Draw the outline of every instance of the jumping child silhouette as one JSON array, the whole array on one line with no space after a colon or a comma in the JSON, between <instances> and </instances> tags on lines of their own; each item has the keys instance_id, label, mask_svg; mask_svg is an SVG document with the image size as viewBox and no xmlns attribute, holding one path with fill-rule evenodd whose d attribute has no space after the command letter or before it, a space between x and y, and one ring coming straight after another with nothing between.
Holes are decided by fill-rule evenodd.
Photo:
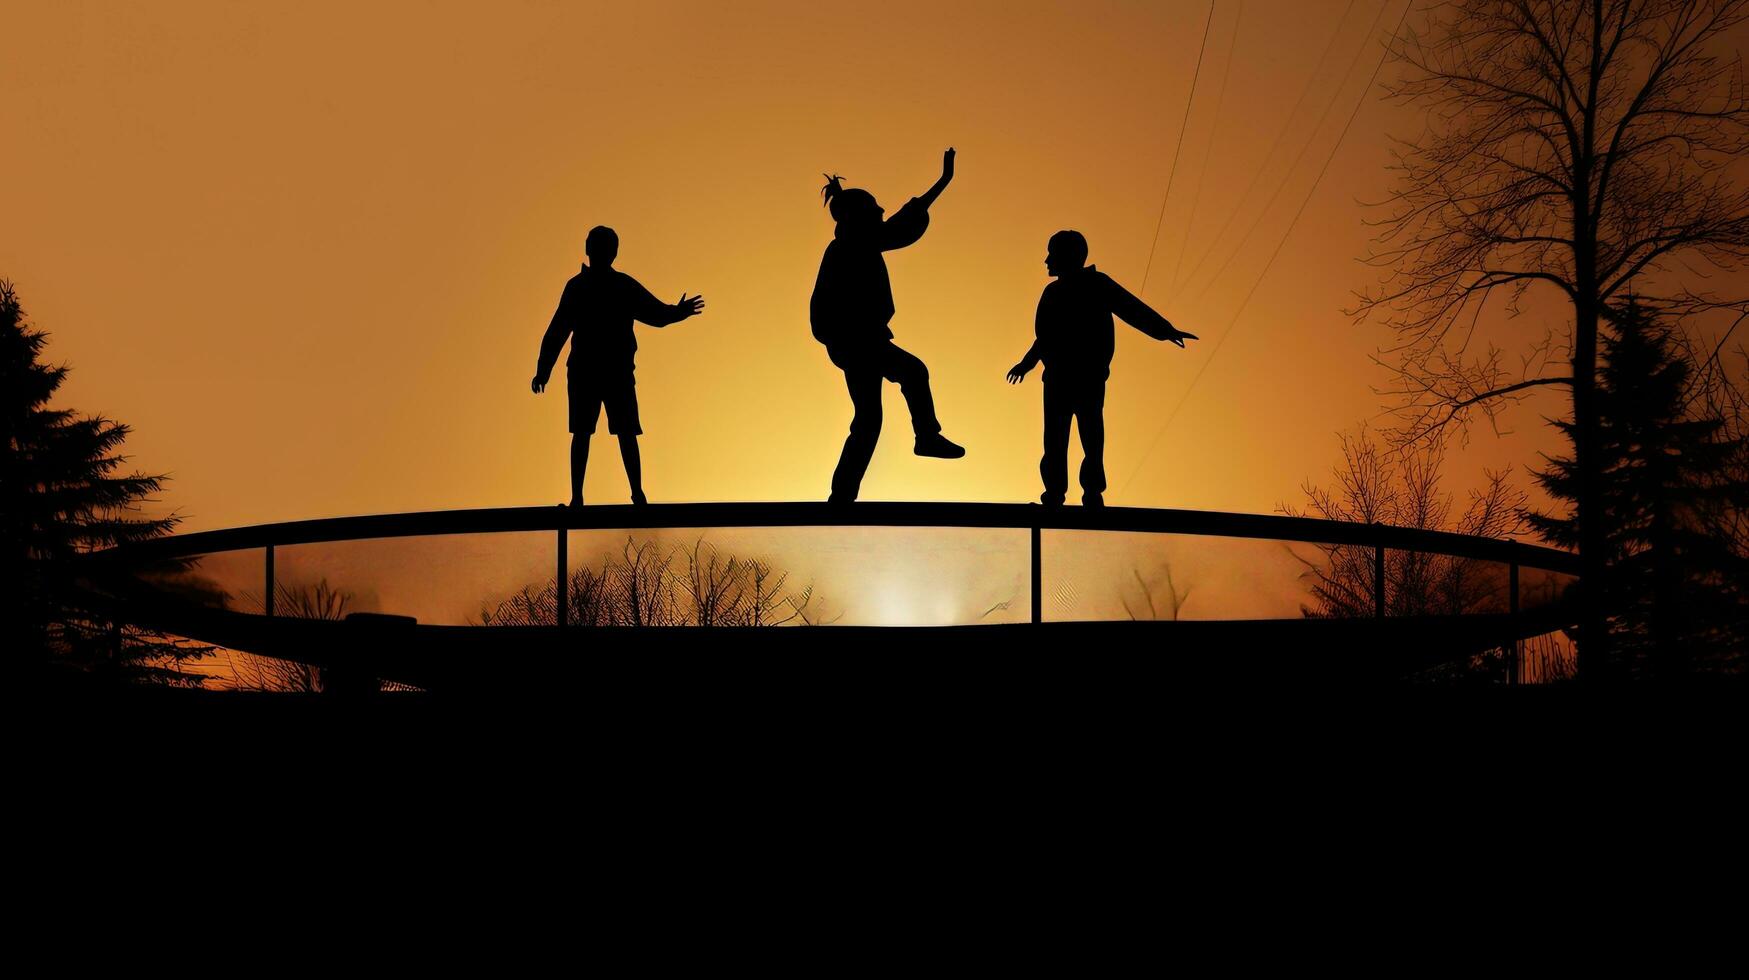
<instances>
[{"instance_id":1,"label":"jumping child silhouette","mask_svg":"<svg viewBox=\"0 0 1749 980\"><path fill-rule=\"evenodd\" d=\"M1101 507L1106 483L1103 462L1104 436L1103 409L1106 382L1115 344L1113 315L1151 337L1180 345L1197 336L1177 330L1163 317L1095 267L1085 265L1089 247L1080 232L1064 230L1052 236L1048 242L1047 271L1057 279L1044 288L1035 318L1036 340L1023 359L1006 374L1009 384L1019 383L1041 359L1044 364L1044 452L1039 467L1045 489L1040 500L1047 505L1062 505L1067 491L1067 450L1071 417L1078 423L1084 454L1080 475L1084 506Z\"/></svg>"},{"instance_id":2,"label":"jumping child silhouette","mask_svg":"<svg viewBox=\"0 0 1749 980\"><path fill-rule=\"evenodd\" d=\"M542 339L532 391L543 392L559 353L568 338L573 339L567 365L571 443L571 507L580 506L590 440L604 404L610 433L617 435L634 505L647 503L641 484L641 462L637 438L641 433L635 390L634 357L637 346L633 328L633 319L658 328L698 315L703 307L703 298L682 296L677 305L664 305L632 277L611 267L618 250L618 236L610 227L597 226L588 233L585 246L589 262L566 283L557 309Z\"/></svg>"},{"instance_id":3,"label":"jumping child silhouette","mask_svg":"<svg viewBox=\"0 0 1749 980\"><path fill-rule=\"evenodd\" d=\"M854 408L853 421L832 480L830 501L841 503L855 501L882 427L882 379L899 383L912 417L916 455L949 458L962 458L966 451L941 435L923 361L895 345L888 324L895 311L890 282L882 253L916 243L928 226L928 209L953 177L955 150L945 150L941 178L922 195L907 202L892 218L882 222L883 210L869 191L842 188L842 177L830 176L822 194L836 223L836 236L825 250L809 307L813 336L826 346L831 361L843 371Z\"/></svg>"}]
</instances>

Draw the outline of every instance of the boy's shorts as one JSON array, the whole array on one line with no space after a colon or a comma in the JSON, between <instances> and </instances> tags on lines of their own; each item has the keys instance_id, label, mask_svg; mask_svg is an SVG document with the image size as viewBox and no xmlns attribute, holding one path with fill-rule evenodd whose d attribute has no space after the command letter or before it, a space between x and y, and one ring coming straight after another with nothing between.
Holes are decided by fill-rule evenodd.
<instances>
[{"instance_id":1,"label":"boy's shorts","mask_svg":"<svg viewBox=\"0 0 1749 980\"><path fill-rule=\"evenodd\" d=\"M568 375L569 413L569 430L575 434L593 434L603 405L606 409L609 434L638 436L642 433L636 400L634 375L628 372L622 375L597 375L572 373Z\"/></svg>"}]
</instances>

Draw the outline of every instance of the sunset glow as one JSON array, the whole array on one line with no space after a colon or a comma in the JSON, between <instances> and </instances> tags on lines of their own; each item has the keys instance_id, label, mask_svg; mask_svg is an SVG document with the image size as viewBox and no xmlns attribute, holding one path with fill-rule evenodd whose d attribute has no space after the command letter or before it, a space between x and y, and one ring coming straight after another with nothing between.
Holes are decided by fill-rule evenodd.
<instances>
[{"instance_id":1,"label":"sunset glow","mask_svg":"<svg viewBox=\"0 0 1749 980\"><path fill-rule=\"evenodd\" d=\"M0 161L0 264L72 373L63 403L126 420L136 465L175 477L162 504L188 516L185 530L341 514L559 502L566 491L563 379L539 398L527 391L540 336L594 224L619 229L619 264L670 303L684 291L708 297L705 315L660 331L638 327L645 479L652 501L823 499L850 413L841 375L809 335L806 298L833 224L818 202L821 171L841 172L892 210L933 181L944 146L959 148L959 173L920 244L890 256L897 340L929 363L942 422L970 453L954 463L911 456L899 394L889 386L887 433L863 489L866 499L1033 500L1041 416L1037 378L1011 389L1001 376L1029 345L1048 236L1066 227L1085 233L1094 265L1140 292L1208 6L1200 3L895 3L867 9L816 3L582 5L304 4L293 7L190 2L166 5L16 4L8 8L0 72L0 126L12 138ZM1120 326L1107 404L1111 503L1269 512L1330 470L1337 432L1379 415L1384 372L1367 359L1388 337L1340 312L1378 274L1359 263L1370 238L1362 206L1390 188L1386 135L1416 129L1415 111L1384 103L1364 85L1400 5L1325 0L1219 5L1143 298L1204 341L1183 352ZM1458 489L1488 466L1534 466L1558 442L1541 420L1562 410L1554 397L1522 405L1500 439L1485 431L1447 467ZM604 448L585 488L591 501L625 500L625 478ZM1524 317L1557 328L1564 311L1531 293ZM1359 106L1350 132L1330 159L1342 122Z\"/></svg>"}]
</instances>

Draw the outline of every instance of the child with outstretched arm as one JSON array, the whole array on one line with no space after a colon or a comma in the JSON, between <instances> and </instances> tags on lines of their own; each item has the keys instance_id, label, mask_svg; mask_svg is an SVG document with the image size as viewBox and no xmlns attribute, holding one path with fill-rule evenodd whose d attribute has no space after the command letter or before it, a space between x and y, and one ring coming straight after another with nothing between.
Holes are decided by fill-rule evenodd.
<instances>
[{"instance_id":1,"label":"child with outstretched arm","mask_svg":"<svg viewBox=\"0 0 1749 980\"><path fill-rule=\"evenodd\" d=\"M684 295L676 305L662 304L634 278L614 268L620 241L613 229L598 225L588 233L584 247L589 260L566 284L558 307L542 339L531 391L542 394L565 342L572 344L567 366L571 444L570 507L581 506L589 443L605 406L609 432L617 437L634 505L647 502L641 480L641 457L637 439L642 432L636 398L634 321L660 328L692 317L703 311L703 298Z\"/></svg>"},{"instance_id":2,"label":"child with outstretched arm","mask_svg":"<svg viewBox=\"0 0 1749 980\"><path fill-rule=\"evenodd\" d=\"M1102 506L1106 483L1103 462L1104 436L1103 409L1106 382L1115 346L1114 315L1152 338L1181 346L1197 336L1176 329L1170 322L1095 267L1086 265L1088 246L1080 232L1060 231L1048 240L1047 271L1056 279L1045 287L1035 316L1035 341L1022 360L1007 372L1008 383L1017 384L1042 361L1044 365L1044 449L1039 468L1044 487L1040 500L1047 505L1062 505L1067 491L1067 450L1071 418L1078 424L1084 453L1080 476L1084 506Z\"/></svg>"}]
</instances>

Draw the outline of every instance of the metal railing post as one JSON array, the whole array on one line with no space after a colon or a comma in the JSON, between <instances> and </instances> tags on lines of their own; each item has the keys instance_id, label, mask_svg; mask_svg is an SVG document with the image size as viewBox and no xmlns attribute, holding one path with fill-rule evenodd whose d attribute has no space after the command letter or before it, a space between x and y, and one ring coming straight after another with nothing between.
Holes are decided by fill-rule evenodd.
<instances>
[{"instance_id":1,"label":"metal railing post","mask_svg":"<svg viewBox=\"0 0 1749 980\"><path fill-rule=\"evenodd\" d=\"M568 585L567 581L568 561L568 533L562 521L557 531L556 552L556 576L555 580L556 602L556 626L562 630L566 627L568 616Z\"/></svg>"},{"instance_id":2,"label":"metal railing post","mask_svg":"<svg viewBox=\"0 0 1749 980\"><path fill-rule=\"evenodd\" d=\"M1374 547L1374 584L1375 618L1384 618L1386 609L1385 588L1385 547L1381 544Z\"/></svg>"},{"instance_id":3,"label":"metal railing post","mask_svg":"<svg viewBox=\"0 0 1749 980\"><path fill-rule=\"evenodd\" d=\"M1511 657L1509 667L1509 681L1514 684L1522 684L1521 645L1519 634L1520 593L1519 567L1518 562L1514 561L1509 564L1509 610L1512 627Z\"/></svg>"},{"instance_id":4,"label":"metal railing post","mask_svg":"<svg viewBox=\"0 0 1749 980\"><path fill-rule=\"evenodd\" d=\"M1031 623L1036 624L1042 623L1042 593L1041 528L1035 523L1030 529Z\"/></svg>"},{"instance_id":5,"label":"metal railing post","mask_svg":"<svg viewBox=\"0 0 1749 980\"><path fill-rule=\"evenodd\" d=\"M269 618L275 617L275 547L272 543L265 546L264 591L264 615Z\"/></svg>"}]
</instances>

